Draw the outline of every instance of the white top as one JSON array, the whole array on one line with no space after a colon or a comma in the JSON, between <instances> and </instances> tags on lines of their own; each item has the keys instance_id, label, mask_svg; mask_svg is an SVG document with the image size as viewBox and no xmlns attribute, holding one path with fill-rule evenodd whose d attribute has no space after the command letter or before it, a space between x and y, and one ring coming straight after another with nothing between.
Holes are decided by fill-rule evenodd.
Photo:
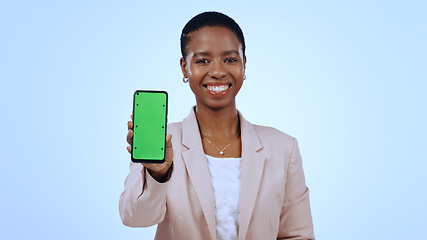
<instances>
[{"instance_id":1,"label":"white top","mask_svg":"<svg viewBox=\"0 0 427 240\"><path fill-rule=\"evenodd\" d=\"M241 174L241 158L218 158L206 155L208 161L214 193L216 209L216 222L217 240L223 240L238 239L238 238L240 207L240 196L241 182L240 178Z\"/></svg>"}]
</instances>

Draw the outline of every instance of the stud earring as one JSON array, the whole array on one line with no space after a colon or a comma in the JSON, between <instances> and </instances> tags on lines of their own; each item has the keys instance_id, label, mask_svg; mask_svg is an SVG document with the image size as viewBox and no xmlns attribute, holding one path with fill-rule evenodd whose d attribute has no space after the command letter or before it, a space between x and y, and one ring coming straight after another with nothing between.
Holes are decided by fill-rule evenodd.
<instances>
[{"instance_id":1,"label":"stud earring","mask_svg":"<svg viewBox=\"0 0 427 240\"><path fill-rule=\"evenodd\" d=\"M184 83L188 83L189 79L184 77L183 76L183 81Z\"/></svg>"},{"instance_id":2,"label":"stud earring","mask_svg":"<svg viewBox=\"0 0 427 240\"><path fill-rule=\"evenodd\" d=\"M243 78L244 81L246 79L246 75L244 75Z\"/></svg>"}]
</instances>

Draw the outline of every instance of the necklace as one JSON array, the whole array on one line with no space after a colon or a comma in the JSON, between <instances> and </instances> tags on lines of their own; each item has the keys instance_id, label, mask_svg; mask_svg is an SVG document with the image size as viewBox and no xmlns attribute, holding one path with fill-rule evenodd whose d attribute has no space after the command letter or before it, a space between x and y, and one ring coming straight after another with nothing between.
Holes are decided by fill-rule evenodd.
<instances>
[{"instance_id":1,"label":"necklace","mask_svg":"<svg viewBox=\"0 0 427 240\"><path fill-rule=\"evenodd\" d=\"M202 139L204 139L215 148L218 150L220 155L223 155L225 150L230 146L239 135L240 133L240 129L239 132L237 134L232 140L225 148L221 149L220 149L213 144L210 140L202 136L201 135Z\"/></svg>"}]
</instances>

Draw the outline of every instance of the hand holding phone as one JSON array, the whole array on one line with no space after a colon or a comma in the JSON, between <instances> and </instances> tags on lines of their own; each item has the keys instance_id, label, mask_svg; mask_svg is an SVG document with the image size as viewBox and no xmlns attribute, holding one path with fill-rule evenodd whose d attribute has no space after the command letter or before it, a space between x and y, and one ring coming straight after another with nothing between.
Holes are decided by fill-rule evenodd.
<instances>
[{"instance_id":1,"label":"hand holding phone","mask_svg":"<svg viewBox=\"0 0 427 240\"><path fill-rule=\"evenodd\" d=\"M171 141L171 135L166 136L167 118L167 93L163 91L147 91L139 90L134 93L133 117L131 116L133 122L129 121L128 126L129 132L127 136L127 140L130 146L126 147L131 154L132 161L141 163L148 169L150 173L155 179L160 181L172 164L173 151Z\"/></svg>"}]
</instances>

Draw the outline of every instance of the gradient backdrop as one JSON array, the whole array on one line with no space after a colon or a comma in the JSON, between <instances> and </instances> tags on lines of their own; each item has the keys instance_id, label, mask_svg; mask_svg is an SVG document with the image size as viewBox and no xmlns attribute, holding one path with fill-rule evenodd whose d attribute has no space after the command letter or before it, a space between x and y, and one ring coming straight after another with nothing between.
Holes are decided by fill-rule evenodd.
<instances>
[{"instance_id":1,"label":"gradient backdrop","mask_svg":"<svg viewBox=\"0 0 427 240\"><path fill-rule=\"evenodd\" d=\"M252 2L238 1L155 1L1 1L0 6L0 108L0 160L0 239L153 239L155 228L133 229L122 225L118 210L118 201L129 166L130 157L126 150L126 124L131 113L133 92L137 89L166 89L170 95L169 122L179 121L186 117L195 101L188 85L183 83L179 65L179 39L182 28L191 17L205 10L222 11L235 19L244 31L247 47L247 79L237 99L238 107L246 118L254 124L273 126L299 139L308 186L311 191L311 202L316 238L326 240L427 239L426 140L427 22L425 1L263 1Z\"/></svg>"}]
</instances>

